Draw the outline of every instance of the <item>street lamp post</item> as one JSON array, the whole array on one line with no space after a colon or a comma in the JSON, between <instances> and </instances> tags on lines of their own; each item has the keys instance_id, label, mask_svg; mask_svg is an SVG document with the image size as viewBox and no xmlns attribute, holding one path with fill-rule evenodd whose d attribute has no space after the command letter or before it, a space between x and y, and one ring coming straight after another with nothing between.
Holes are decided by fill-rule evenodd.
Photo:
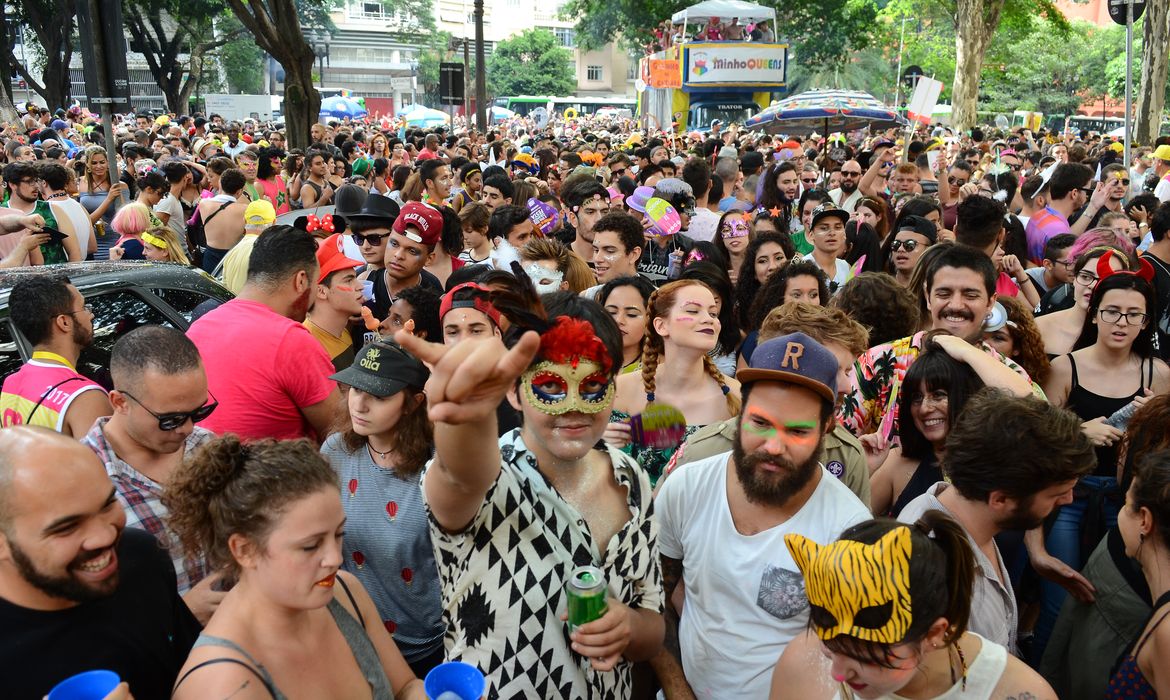
<instances>
[{"instance_id":1,"label":"street lamp post","mask_svg":"<svg viewBox=\"0 0 1170 700\"><path fill-rule=\"evenodd\" d=\"M487 129L486 106L486 94L485 55L483 21L484 17L484 0L474 0L474 13L476 52L476 124L481 133L486 133Z\"/></svg>"},{"instance_id":2,"label":"street lamp post","mask_svg":"<svg viewBox=\"0 0 1170 700\"><path fill-rule=\"evenodd\" d=\"M318 60L319 84L319 88L324 88L324 69L329 56L329 37L328 33L317 34L315 32L310 40L310 44L313 51Z\"/></svg>"}]
</instances>

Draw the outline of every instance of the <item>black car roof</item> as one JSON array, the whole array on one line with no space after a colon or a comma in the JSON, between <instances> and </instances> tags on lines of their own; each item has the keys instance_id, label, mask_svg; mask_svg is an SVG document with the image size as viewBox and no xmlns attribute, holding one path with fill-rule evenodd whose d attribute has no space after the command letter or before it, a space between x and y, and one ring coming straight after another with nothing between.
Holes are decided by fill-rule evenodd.
<instances>
[{"instance_id":1,"label":"black car roof","mask_svg":"<svg viewBox=\"0 0 1170 700\"><path fill-rule=\"evenodd\" d=\"M21 280L35 275L54 274L65 275L81 292L98 287L160 287L199 290L214 296L230 297L230 293L208 275L197 269L174 263L160 263L145 261L105 261L101 262L76 262L56 265L0 269L0 306L6 306L12 287Z\"/></svg>"}]
</instances>

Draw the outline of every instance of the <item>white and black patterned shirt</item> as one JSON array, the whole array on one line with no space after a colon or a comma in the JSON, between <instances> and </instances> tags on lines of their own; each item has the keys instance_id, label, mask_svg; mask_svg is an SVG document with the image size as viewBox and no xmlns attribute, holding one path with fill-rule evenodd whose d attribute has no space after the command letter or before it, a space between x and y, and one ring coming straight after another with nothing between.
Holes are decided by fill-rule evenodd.
<instances>
[{"instance_id":1,"label":"white and black patterned shirt","mask_svg":"<svg viewBox=\"0 0 1170 700\"><path fill-rule=\"evenodd\" d=\"M443 597L446 658L472 664L486 674L489 699L552 698L602 700L628 698L632 690L631 663L623 661L611 672L594 672L586 659L571 650L567 625L559 617L566 609L565 582L575 566L598 565L605 574L610 594L632 608L662 612L663 596L656 524L652 517L652 493L647 475L629 456L607 447L617 483L627 489L631 518L606 546L603 559L581 514L560 496L538 469L535 458L526 448L517 428L500 438L501 470L469 527L457 534L445 533L431 515L430 521Z\"/></svg>"}]
</instances>

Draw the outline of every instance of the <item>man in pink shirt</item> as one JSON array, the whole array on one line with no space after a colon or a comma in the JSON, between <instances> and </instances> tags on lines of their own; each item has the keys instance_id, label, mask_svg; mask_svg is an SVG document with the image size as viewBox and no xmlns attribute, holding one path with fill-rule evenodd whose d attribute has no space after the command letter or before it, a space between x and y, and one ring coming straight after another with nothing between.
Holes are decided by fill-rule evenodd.
<instances>
[{"instance_id":1,"label":"man in pink shirt","mask_svg":"<svg viewBox=\"0 0 1170 700\"><path fill-rule=\"evenodd\" d=\"M203 316L187 331L203 358L208 379L208 390L219 400L219 408L201 425L217 434L234 433L246 441L264 438L290 439L308 437L323 440L339 406L339 393L335 383L327 377L335 371L327 353L303 325L318 277L315 241L309 233L289 226L272 226L258 237L250 258L246 282L238 297Z\"/></svg>"}]
</instances>

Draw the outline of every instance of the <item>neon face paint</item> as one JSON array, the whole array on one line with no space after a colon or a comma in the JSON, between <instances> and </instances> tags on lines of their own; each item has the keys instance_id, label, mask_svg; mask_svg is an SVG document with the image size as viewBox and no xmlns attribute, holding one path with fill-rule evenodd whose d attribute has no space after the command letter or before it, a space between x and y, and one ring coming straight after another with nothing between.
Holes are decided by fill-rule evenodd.
<instances>
[{"instance_id":1,"label":"neon face paint","mask_svg":"<svg viewBox=\"0 0 1170 700\"><path fill-rule=\"evenodd\" d=\"M816 430L819 426L815 421L804 421L780 422L762 408L753 406L746 411L746 419L742 423L743 429L767 441L775 439L783 430L785 444L800 445L814 444L817 438ZM795 433L791 431L810 431L806 434ZM765 425L758 425L754 420L764 421Z\"/></svg>"}]
</instances>

